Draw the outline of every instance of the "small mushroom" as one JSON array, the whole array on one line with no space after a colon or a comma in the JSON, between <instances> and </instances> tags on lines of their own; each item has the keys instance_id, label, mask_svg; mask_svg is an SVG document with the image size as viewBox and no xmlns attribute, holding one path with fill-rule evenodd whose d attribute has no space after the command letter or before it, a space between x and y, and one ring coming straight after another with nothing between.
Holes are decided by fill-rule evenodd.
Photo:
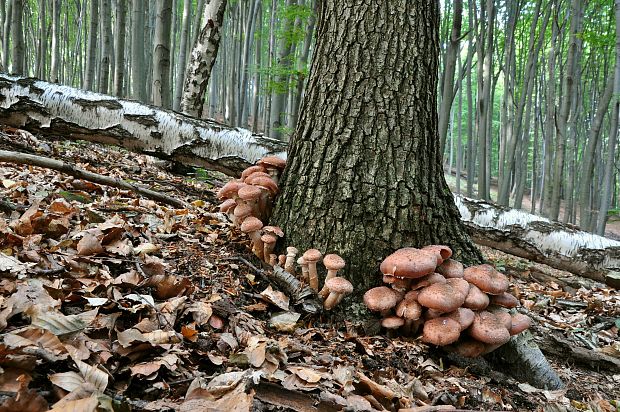
<instances>
[{"instance_id":1,"label":"small mushroom","mask_svg":"<svg viewBox=\"0 0 620 412\"><path fill-rule=\"evenodd\" d=\"M256 186L246 185L239 189L238 194L239 199L237 203L244 203L248 204L251 208L251 215L256 217L260 219L264 219L263 212L259 205L259 199L262 193L262 190Z\"/></svg>"},{"instance_id":2,"label":"small mushroom","mask_svg":"<svg viewBox=\"0 0 620 412\"><path fill-rule=\"evenodd\" d=\"M288 246L287 249L286 260L284 265L284 269L288 272L293 275L295 275L295 268L294 266L295 262L295 258L298 252L298 249L292 246Z\"/></svg>"},{"instance_id":3,"label":"small mushroom","mask_svg":"<svg viewBox=\"0 0 620 412\"><path fill-rule=\"evenodd\" d=\"M488 264L481 265L468 267L464 271L464 279L475 285L481 290L486 293L494 295L499 295L503 293L508 289L509 281L507 277Z\"/></svg>"},{"instance_id":4,"label":"small mushroom","mask_svg":"<svg viewBox=\"0 0 620 412\"><path fill-rule=\"evenodd\" d=\"M474 310L482 310L486 308L489 304L489 296L483 292L476 286L474 284L470 284L469 292L463 304L464 307Z\"/></svg>"},{"instance_id":5,"label":"small mushroom","mask_svg":"<svg viewBox=\"0 0 620 412\"><path fill-rule=\"evenodd\" d=\"M394 335L396 330L402 326L404 325L405 321L404 319L397 316L389 316L381 320L381 326L387 329L388 331L388 336L392 336Z\"/></svg>"},{"instance_id":6,"label":"small mushroom","mask_svg":"<svg viewBox=\"0 0 620 412\"><path fill-rule=\"evenodd\" d=\"M389 316L390 311L398 302L400 298L397 292L385 286L381 286L367 290L364 295L363 300L364 304L372 311L380 312L383 317Z\"/></svg>"},{"instance_id":7,"label":"small mushroom","mask_svg":"<svg viewBox=\"0 0 620 412\"><path fill-rule=\"evenodd\" d=\"M418 278L424 276L433 272L437 264L436 254L430 251L413 248L403 248L396 251L384 259L380 266L381 273L398 277L409 278Z\"/></svg>"},{"instance_id":8,"label":"small mushroom","mask_svg":"<svg viewBox=\"0 0 620 412\"><path fill-rule=\"evenodd\" d=\"M517 307L519 304L518 298L507 292L505 292L499 295L492 295L490 299L490 303L496 305L504 307L509 309Z\"/></svg>"},{"instance_id":9,"label":"small mushroom","mask_svg":"<svg viewBox=\"0 0 620 412\"><path fill-rule=\"evenodd\" d=\"M280 267L284 267L286 260L286 255L282 255L284 254L278 256L278 264Z\"/></svg>"},{"instance_id":10,"label":"small mushroom","mask_svg":"<svg viewBox=\"0 0 620 412\"><path fill-rule=\"evenodd\" d=\"M451 346L447 348L448 350L456 353L464 357L472 358L477 357L484 353L486 349L486 345L483 343L474 339L469 338L458 342Z\"/></svg>"},{"instance_id":11,"label":"small mushroom","mask_svg":"<svg viewBox=\"0 0 620 412\"><path fill-rule=\"evenodd\" d=\"M460 326L458 322L452 319L445 317L439 317L425 322L423 329L423 341L429 343L440 346L448 345L457 341L460 335Z\"/></svg>"},{"instance_id":12,"label":"small mushroom","mask_svg":"<svg viewBox=\"0 0 620 412\"><path fill-rule=\"evenodd\" d=\"M412 295L406 294L402 301L396 306L396 315L404 319L403 334L408 335L416 332L411 330L414 322L420 318L422 314L422 306L417 302L416 298Z\"/></svg>"},{"instance_id":13,"label":"small mushroom","mask_svg":"<svg viewBox=\"0 0 620 412\"><path fill-rule=\"evenodd\" d=\"M269 256L268 262L267 262L270 266L274 266L276 265L278 256L277 255L272 253L272 254L267 255Z\"/></svg>"},{"instance_id":14,"label":"small mushroom","mask_svg":"<svg viewBox=\"0 0 620 412\"><path fill-rule=\"evenodd\" d=\"M248 216L243 222L240 227L241 231L248 234L252 241L252 250L254 254L262 260L264 256L264 247L263 243L261 239L261 229L263 226L262 222L257 218L252 216Z\"/></svg>"},{"instance_id":15,"label":"small mushroom","mask_svg":"<svg viewBox=\"0 0 620 412\"><path fill-rule=\"evenodd\" d=\"M448 246L442 245L429 245L424 247L420 250L427 250L432 252L437 255L437 265L441 265L445 260L449 259L452 255L452 250Z\"/></svg>"},{"instance_id":16,"label":"small mushroom","mask_svg":"<svg viewBox=\"0 0 620 412\"><path fill-rule=\"evenodd\" d=\"M286 165L286 160L283 159L277 156L267 156L260 159L257 163L257 165L263 166L276 183L278 183L279 177L284 169Z\"/></svg>"},{"instance_id":17,"label":"small mushroom","mask_svg":"<svg viewBox=\"0 0 620 412\"><path fill-rule=\"evenodd\" d=\"M418 296L418 302L423 306L433 309L442 313L452 312L462 305L465 299L465 297L459 293L459 291L448 283L436 283L421 290Z\"/></svg>"},{"instance_id":18,"label":"small mushroom","mask_svg":"<svg viewBox=\"0 0 620 412\"><path fill-rule=\"evenodd\" d=\"M301 266L302 272L302 277L305 283L309 285L309 275L308 264L303 257L304 256L302 256L297 259L297 263Z\"/></svg>"},{"instance_id":19,"label":"small mushroom","mask_svg":"<svg viewBox=\"0 0 620 412\"><path fill-rule=\"evenodd\" d=\"M309 275L309 286L313 289L318 292L318 285L319 287L318 276L316 266L317 262L319 262L322 256L321 252L316 249L309 249L304 253L303 257L305 261L308 265Z\"/></svg>"},{"instance_id":20,"label":"small mushroom","mask_svg":"<svg viewBox=\"0 0 620 412\"><path fill-rule=\"evenodd\" d=\"M471 309L461 307L456 310L452 312L445 315L445 316L455 320L461 325L461 331L467 329L473 322L475 314Z\"/></svg>"},{"instance_id":21,"label":"small mushroom","mask_svg":"<svg viewBox=\"0 0 620 412\"><path fill-rule=\"evenodd\" d=\"M263 252L266 262L268 256L269 258L275 248L275 245L277 241L277 236L272 233L266 233L262 235L261 239L264 244L264 252ZM277 256L276 254L276 258L275 262L277 262ZM269 264L273 266L276 263L272 264Z\"/></svg>"},{"instance_id":22,"label":"small mushroom","mask_svg":"<svg viewBox=\"0 0 620 412\"><path fill-rule=\"evenodd\" d=\"M507 342L510 338L509 332L502 321L495 314L485 311L476 314L473 322L469 329L470 336L484 343L495 345L501 345Z\"/></svg>"},{"instance_id":23,"label":"small mushroom","mask_svg":"<svg viewBox=\"0 0 620 412\"><path fill-rule=\"evenodd\" d=\"M329 294L324 302L324 307L326 310L330 310L338 304L343 299L345 295L349 294L353 291L353 287L351 283L346 279L341 277L332 277L326 281L325 286L328 290Z\"/></svg>"},{"instance_id":24,"label":"small mushroom","mask_svg":"<svg viewBox=\"0 0 620 412\"><path fill-rule=\"evenodd\" d=\"M345 267L345 261L339 256L335 254L326 254L323 259L323 264L328 271L325 279L325 283L319 294L325 299L329 293L326 287L327 280L328 280L337 276L337 271Z\"/></svg>"},{"instance_id":25,"label":"small mushroom","mask_svg":"<svg viewBox=\"0 0 620 412\"><path fill-rule=\"evenodd\" d=\"M243 182L250 175L255 172L265 172L265 168L259 165L253 165L243 170L240 179Z\"/></svg>"},{"instance_id":26,"label":"small mushroom","mask_svg":"<svg viewBox=\"0 0 620 412\"><path fill-rule=\"evenodd\" d=\"M519 313L512 315L512 324L509 332L512 336L520 333L527 329L531 326L531 319L527 316L523 314Z\"/></svg>"},{"instance_id":27,"label":"small mushroom","mask_svg":"<svg viewBox=\"0 0 620 412\"><path fill-rule=\"evenodd\" d=\"M453 259L446 259L441 265L437 267L437 272L443 275L447 278L462 278L464 270L463 264Z\"/></svg>"}]
</instances>

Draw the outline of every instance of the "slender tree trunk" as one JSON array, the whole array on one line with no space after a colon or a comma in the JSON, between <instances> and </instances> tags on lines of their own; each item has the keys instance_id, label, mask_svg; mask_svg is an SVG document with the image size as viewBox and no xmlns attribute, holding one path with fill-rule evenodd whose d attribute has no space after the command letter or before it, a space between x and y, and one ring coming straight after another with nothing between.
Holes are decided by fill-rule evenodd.
<instances>
[{"instance_id":1,"label":"slender tree trunk","mask_svg":"<svg viewBox=\"0 0 620 412\"><path fill-rule=\"evenodd\" d=\"M101 41L102 39L101 57L99 71L99 92L106 94L108 93L110 74L110 69L112 50L111 25L111 4L110 0L101 0L101 14L100 25L102 36Z\"/></svg>"},{"instance_id":2,"label":"slender tree trunk","mask_svg":"<svg viewBox=\"0 0 620 412\"><path fill-rule=\"evenodd\" d=\"M467 124L467 134L468 138L467 143L467 196L473 197L473 188L475 176L476 154L474 147L474 112L472 78L472 65L474 49L474 31L471 27L469 31L467 69L466 69L467 101L467 111L468 115ZM469 0L468 5L469 23L474 21L473 17L474 13L472 5L473 0Z\"/></svg>"},{"instance_id":3,"label":"slender tree trunk","mask_svg":"<svg viewBox=\"0 0 620 412\"><path fill-rule=\"evenodd\" d=\"M116 41L115 52L115 64L114 73L113 94L119 97L123 97L124 93L125 71L125 54L126 30L127 0L117 0L116 20L117 34L115 37Z\"/></svg>"},{"instance_id":4,"label":"slender tree trunk","mask_svg":"<svg viewBox=\"0 0 620 412\"><path fill-rule=\"evenodd\" d=\"M38 42L35 75L40 78L47 78L46 69L47 37L46 5L47 1L45 0L39 0L38 5L39 9L38 16ZM4 9L4 1L0 1L1 5L0 10ZM56 0L52 0L53 6ZM4 21L3 17L0 21ZM55 41L52 38L52 43Z\"/></svg>"},{"instance_id":5,"label":"slender tree trunk","mask_svg":"<svg viewBox=\"0 0 620 412\"><path fill-rule=\"evenodd\" d=\"M183 0L183 12L181 25L179 58L177 64L178 69L176 76L175 92L173 106L174 110L180 110L183 87L187 65L187 59L188 43L190 27L191 0Z\"/></svg>"},{"instance_id":6,"label":"slender tree trunk","mask_svg":"<svg viewBox=\"0 0 620 412\"><path fill-rule=\"evenodd\" d=\"M12 73L19 74L25 74L24 69L25 69L24 62L24 54L25 50L23 26L23 0L10 0L13 3L12 8L11 37L13 43L11 53Z\"/></svg>"},{"instance_id":7,"label":"slender tree trunk","mask_svg":"<svg viewBox=\"0 0 620 412\"><path fill-rule=\"evenodd\" d=\"M612 187L614 171L614 167L618 134L620 111L620 0L615 0L616 37L615 50L614 89L612 110L610 126L609 144L607 161L605 165L605 173L603 181L603 190L601 196L600 206L597 224L597 234L604 235L607 218L607 214L611 200L612 194Z\"/></svg>"},{"instance_id":8,"label":"slender tree trunk","mask_svg":"<svg viewBox=\"0 0 620 412\"><path fill-rule=\"evenodd\" d=\"M84 88L88 90L94 90L95 72L96 65L97 47L98 22L99 18L98 13L98 0L91 0L89 12L90 22L88 32L87 57L86 60L86 73L84 83Z\"/></svg>"},{"instance_id":9,"label":"slender tree trunk","mask_svg":"<svg viewBox=\"0 0 620 412\"><path fill-rule=\"evenodd\" d=\"M160 106L166 108L171 108L170 79L170 37L172 6L172 0L157 0L156 5L156 18L154 42L153 58L152 100L154 105Z\"/></svg>"},{"instance_id":10,"label":"slender tree trunk","mask_svg":"<svg viewBox=\"0 0 620 412\"><path fill-rule=\"evenodd\" d=\"M202 19L204 16L205 0L198 0L197 3L196 8L192 22L191 33L191 41L189 47L193 50L198 40L198 37L201 31L202 25Z\"/></svg>"},{"instance_id":11,"label":"slender tree trunk","mask_svg":"<svg viewBox=\"0 0 620 412\"><path fill-rule=\"evenodd\" d=\"M146 85L144 44L145 42L145 16L144 3L140 0L132 0L132 25L131 29L132 33L131 52L132 56L131 75L131 94L133 98L143 102L147 101Z\"/></svg>"},{"instance_id":12,"label":"slender tree trunk","mask_svg":"<svg viewBox=\"0 0 620 412\"><path fill-rule=\"evenodd\" d=\"M240 97L238 115L241 127L247 127L248 116L247 105L247 95L249 70L250 54L251 49L254 38L255 24L259 0L252 0L245 28L242 60L240 90L241 90Z\"/></svg>"},{"instance_id":13,"label":"slender tree trunk","mask_svg":"<svg viewBox=\"0 0 620 412\"><path fill-rule=\"evenodd\" d=\"M60 14L61 4L60 0L52 0L52 33L51 56L50 79L51 82L56 83L59 81L60 47Z\"/></svg>"},{"instance_id":14,"label":"slender tree trunk","mask_svg":"<svg viewBox=\"0 0 620 412\"><path fill-rule=\"evenodd\" d=\"M268 75L265 83L270 84L269 88L270 92L265 94L264 127L266 135L272 135L271 120L272 95L271 90L273 88L272 84L273 80L272 71L275 60L275 49L276 45L275 40L275 24L277 9L277 0L272 0L271 4L270 13L269 35L268 52Z\"/></svg>"},{"instance_id":15,"label":"slender tree trunk","mask_svg":"<svg viewBox=\"0 0 620 412\"><path fill-rule=\"evenodd\" d=\"M203 19L203 25L191 55L183 92L181 107L182 112L199 118L203 110L205 95L212 68L218 53L224 16L227 0L213 0L205 7Z\"/></svg>"},{"instance_id":16,"label":"slender tree trunk","mask_svg":"<svg viewBox=\"0 0 620 412\"><path fill-rule=\"evenodd\" d=\"M462 0L454 0L454 4L453 23L449 41L446 53L443 76L443 82L441 103L439 111L439 133L441 144L441 153L444 153L445 144L452 104L454 97L454 79L461 32L462 18Z\"/></svg>"},{"instance_id":17,"label":"slender tree trunk","mask_svg":"<svg viewBox=\"0 0 620 412\"><path fill-rule=\"evenodd\" d=\"M299 62L297 78L297 88L292 107L289 125L294 130L298 120L300 107L303 95L304 88L306 81L307 64L310 52L310 49L314 32L316 17L316 0L312 0L311 4L312 9L312 13L309 19L304 39L304 43Z\"/></svg>"},{"instance_id":18,"label":"slender tree trunk","mask_svg":"<svg viewBox=\"0 0 620 412\"><path fill-rule=\"evenodd\" d=\"M2 61L2 66L8 71L9 67L10 43L11 24L12 18L13 0L8 0L6 3L6 8L5 19L3 29L3 41L2 48L3 46Z\"/></svg>"},{"instance_id":19,"label":"slender tree trunk","mask_svg":"<svg viewBox=\"0 0 620 412\"><path fill-rule=\"evenodd\" d=\"M311 72L299 120L289 151L288 162L274 214L276 224L284 229L287 245L294 245L302 251L312 246L326 253L339 253L348 263L347 275L360 293L381 280L376 275L380 260L396 249L405 246L417 247L438 242L450 245L464 261L478 261L480 256L465 234L443 175L437 126L436 96L438 56L439 2L397 0L388 2L349 0L343 4L348 13L342 14L343 1L327 0L322 3ZM346 51L362 49L367 52L355 54L353 59L340 58ZM335 73L348 73L348 76L334 76Z\"/></svg>"}]
</instances>

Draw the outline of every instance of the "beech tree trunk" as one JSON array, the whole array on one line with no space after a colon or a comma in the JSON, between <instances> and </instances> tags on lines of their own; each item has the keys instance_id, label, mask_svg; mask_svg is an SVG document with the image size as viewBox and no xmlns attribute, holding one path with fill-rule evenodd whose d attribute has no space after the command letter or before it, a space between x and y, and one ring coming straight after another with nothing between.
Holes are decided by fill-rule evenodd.
<instances>
[{"instance_id":1,"label":"beech tree trunk","mask_svg":"<svg viewBox=\"0 0 620 412\"><path fill-rule=\"evenodd\" d=\"M166 108L171 108L170 62L170 44L171 32L172 0L157 0L156 5L156 11L157 15L156 19L154 43L153 58L152 100L153 104Z\"/></svg>"},{"instance_id":2,"label":"beech tree trunk","mask_svg":"<svg viewBox=\"0 0 620 412\"><path fill-rule=\"evenodd\" d=\"M476 242L508 253L592 279L612 283L609 276L615 276L614 272L620 271L620 242L579 230L572 226L552 221L546 218L482 201L454 196L462 218Z\"/></svg>"},{"instance_id":3,"label":"beech tree trunk","mask_svg":"<svg viewBox=\"0 0 620 412\"><path fill-rule=\"evenodd\" d=\"M241 170L265 155L274 153L286 158L286 146L279 141L252 134L249 130L228 127L213 121L199 120L171 111L140 103L45 82L30 78L18 78L0 74L0 123L47 135L115 145L161 158L212 169L237 177Z\"/></svg>"},{"instance_id":4,"label":"beech tree trunk","mask_svg":"<svg viewBox=\"0 0 620 412\"><path fill-rule=\"evenodd\" d=\"M317 30L317 41L310 75L299 121L289 149L289 161L283 177L282 188L274 213L273 223L282 227L286 235L286 246L293 245L303 250L313 247L325 253L338 253L348 262L346 274L360 293L380 282L377 267L383 258L398 248L438 243L450 245L458 258L468 262L480 261L481 256L466 234L444 178L441 162L436 100L438 54L439 2L397 0L388 2L374 0L346 1L327 0L322 3ZM341 58L349 50L349 58Z\"/></svg>"}]
</instances>

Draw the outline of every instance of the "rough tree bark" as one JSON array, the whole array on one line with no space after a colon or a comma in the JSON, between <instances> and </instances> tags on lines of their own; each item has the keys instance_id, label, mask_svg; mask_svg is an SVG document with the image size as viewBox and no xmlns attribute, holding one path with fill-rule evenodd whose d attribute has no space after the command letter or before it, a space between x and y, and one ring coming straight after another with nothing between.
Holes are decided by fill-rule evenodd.
<instances>
[{"instance_id":1,"label":"rough tree bark","mask_svg":"<svg viewBox=\"0 0 620 412\"><path fill-rule=\"evenodd\" d=\"M205 94L207 89L208 83L212 68L218 53L225 8L228 0L212 0L205 7L201 30L197 40L193 47L186 76L181 104L181 108L182 112L195 117L200 117L203 110Z\"/></svg>"},{"instance_id":2,"label":"rough tree bark","mask_svg":"<svg viewBox=\"0 0 620 412\"><path fill-rule=\"evenodd\" d=\"M617 273L620 269L620 242L582 231L576 228L518 210L512 209L482 201L454 196L462 218L475 242L530 260L543 263L559 269L568 271L577 275L600 281L604 281L612 285L617 283Z\"/></svg>"},{"instance_id":3,"label":"rough tree bark","mask_svg":"<svg viewBox=\"0 0 620 412\"><path fill-rule=\"evenodd\" d=\"M107 144L111 144L166 159L221 171L230 175L238 175L242 169L267 154L276 153L284 157L286 148L282 142L256 135L247 130L229 127L213 121L199 120L174 112L135 102L49 83L30 78L22 78L0 75L0 124L23 128L32 132L65 138L80 139Z\"/></svg>"},{"instance_id":4,"label":"rough tree bark","mask_svg":"<svg viewBox=\"0 0 620 412\"><path fill-rule=\"evenodd\" d=\"M172 0L157 0L156 5L156 14L157 12L154 38L152 92L152 100L153 104L166 108L171 108L170 61L170 44L171 32Z\"/></svg>"},{"instance_id":5,"label":"rough tree bark","mask_svg":"<svg viewBox=\"0 0 620 412\"><path fill-rule=\"evenodd\" d=\"M437 127L436 92L437 81L439 12L438 2L404 1L379 2L375 0L347 1L344 7L334 0L322 2L311 72L298 123L289 151L289 163L283 176L282 189L274 213L274 223L285 229L287 245L294 245L302 250L313 246L326 253L339 253L349 264L347 274L360 293L379 282L378 265L381 259L400 247L440 243L449 244L464 261L479 261L481 256L466 234L443 176Z\"/></svg>"},{"instance_id":6,"label":"rough tree bark","mask_svg":"<svg viewBox=\"0 0 620 412\"><path fill-rule=\"evenodd\" d=\"M146 102L146 85L145 62L144 44L145 40L145 24L144 20L145 16L144 3L140 0L132 0L131 54L132 56L131 73L131 97L142 102Z\"/></svg>"}]
</instances>

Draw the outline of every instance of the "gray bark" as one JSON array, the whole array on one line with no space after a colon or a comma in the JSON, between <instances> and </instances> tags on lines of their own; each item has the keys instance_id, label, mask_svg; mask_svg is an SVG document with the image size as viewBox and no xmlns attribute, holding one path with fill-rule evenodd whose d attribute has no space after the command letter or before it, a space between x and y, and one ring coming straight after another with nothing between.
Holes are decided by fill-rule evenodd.
<instances>
[{"instance_id":1,"label":"gray bark","mask_svg":"<svg viewBox=\"0 0 620 412\"><path fill-rule=\"evenodd\" d=\"M142 102L146 102L147 95L146 90L145 65L144 42L145 44L145 17L144 2L140 0L132 0L132 36L131 53L132 57L131 72L131 97Z\"/></svg>"},{"instance_id":2,"label":"gray bark","mask_svg":"<svg viewBox=\"0 0 620 412\"><path fill-rule=\"evenodd\" d=\"M99 70L99 86L98 90L100 93L107 94L109 85L110 75L110 68L112 52L111 19L111 0L101 0L100 29L101 27L102 41L101 56Z\"/></svg>"},{"instance_id":3,"label":"gray bark","mask_svg":"<svg viewBox=\"0 0 620 412\"><path fill-rule=\"evenodd\" d=\"M202 26L196 43L192 51L188 68L187 75L184 86L181 108L182 112L195 117L199 117L203 110L205 96L211 71L218 53L222 27L227 0L213 0L205 7Z\"/></svg>"},{"instance_id":4,"label":"gray bark","mask_svg":"<svg viewBox=\"0 0 620 412\"><path fill-rule=\"evenodd\" d=\"M98 0L91 0L90 5L89 14L90 20L88 32L87 54L86 61L86 71L84 83L84 88L88 90L94 90L95 72L96 65L97 47L98 22L99 18L98 13Z\"/></svg>"},{"instance_id":5,"label":"gray bark","mask_svg":"<svg viewBox=\"0 0 620 412\"><path fill-rule=\"evenodd\" d=\"M125 57L126 27L127 0L117 0L117 7L116 14L117 18L116 23L116 33L115 60L113 90L113 94L118 97L123 97L124 93L125 71L125 66L126 62Z\"/></svg>"},{"instance_id":6,"label":"gray bark","mask_svg":"<svg viewBox=\"0 0 620 412\"><path fill-rule=\"evenodd\" d=\"M52 0L52 32L51 57L50 80L51 82L55 83L59 82L60 44L60 11L61 7L60 0Z\"/></svg>"},{"instance_id":7,"label":"gray bark","mask_svg":"<svg viewBox=\"0 0 620 412\"><path fill-rule=\"evenodd\" d=\"M181 26L181 33L179 57L177 65L178 69L175 82L175 90L173 106L174 110L180 110L183 87L187 65L187 56L190 24L191 0L183 0L183 12Z\"/></svg>"},{"instance_id":8,"label":"gray bark","mask_svg":"<svg viewBox=\"0 0 620 412\"><path fill-rule=\"evenodd\" d=\"M131 150L170 160L221 171L230 175L237 175L244 168L267 154L274 153L286 158L284 145L278 141L253 134L247 130L228 127L214 121L198 120L185 115L132 101L118 99L108 96L27 78L18 78L0 74L0 123L51 136L117 145Z\"/></svg>"},{"instance_id":9,"label":"gray bark","mask_svg":"<svg viewBox=\"0 0 620 412\"><path fill-rule=\"evenodd\" d=\"M2 45L3 49L2 58L2 65L4 70L8 70L10 50L10 34L12 17L12 13L13 1L10 0L6 2L5 18L4 23L2 28L3 32L3 41Z\"/></svg>"},{"instance_id":10,"label":"gray bark","mask_svg":"<svg viewBox=\"0 0 620 412\"><path fill-rule=\"evenodd\" d=\"M25 69L24 62L24 50L25 46L24 44L23 21L23 0L10 0L13 4L12 9L11 36L12 43L11 53L12 73L19 74L23 74Z\"/></svg>"},{"instance_id":11,"label":"gray bark","mask_svg":"<svg viewBox=\"0 0 620 412\"><path fill-rule=\"evenodd\" d=\"M153 58L152 100L154 105L166 108L171 108L170 62L170 36L172 9L172 0L157 0L156 5L156 17L154 41Z\"/></svg>"},{"instance_id":12,"label":"gray bark","mask_svg":"<svg viewBox=\"0 0 620 412\"><path fill-rule=\"evenodd\" d=\"M607 213L611 202L612 187L616 149L618 134L620 111L620 0L615 0L616 36L615 52L616 56L614 75L614 100L612 110L607 161L605 165L605 173L603 181L603 190L601 196L600 208L597 223L597 234L604 234L607 217Z\"/></svg>"}]
</instances>

